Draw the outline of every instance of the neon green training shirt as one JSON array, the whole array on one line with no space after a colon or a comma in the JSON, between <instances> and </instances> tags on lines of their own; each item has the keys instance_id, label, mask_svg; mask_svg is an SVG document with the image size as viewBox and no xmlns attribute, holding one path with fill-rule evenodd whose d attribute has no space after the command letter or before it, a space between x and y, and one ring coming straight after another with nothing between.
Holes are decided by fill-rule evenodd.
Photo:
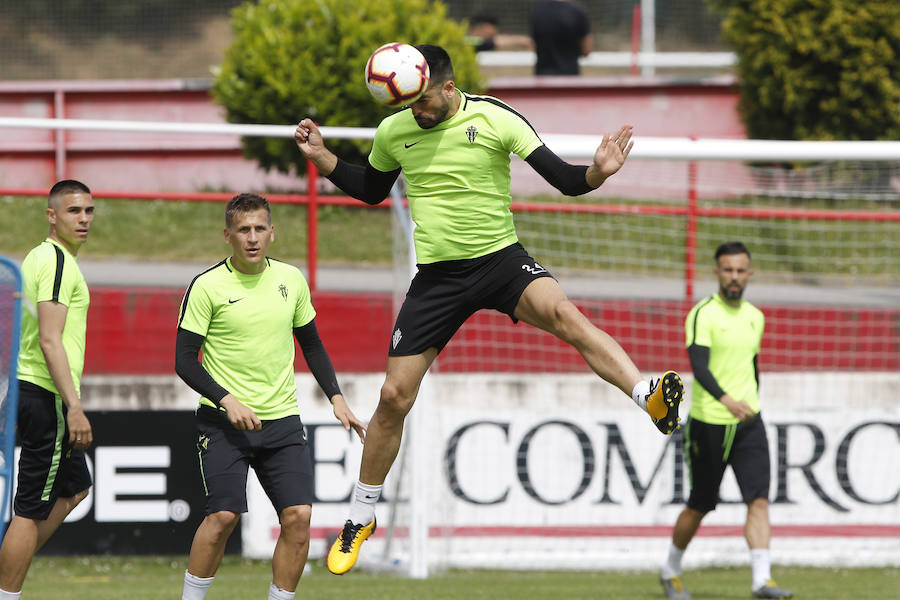
<instances>
[{"instance_id":1,"label":"neon green training shirt","mask_svg":"<svg viewBox=\"0 0 900 600\"><path fill-rule=\"evenodd\" d=\"M499 250L518 241L510 208L510 153L526 158L543 143L526 119L497 98L470 95L457 90L461 97L459 108L453 116L430 129L419 128L410 109L402 110L384 119L378 126L368 162L378 171L389 172L401 167L406 180L411 215L415 225L414 240L418 263L425 264L439 261L474 258Z\"/></svg>"},{"instance_id":2,"label":"neon green training shirt","mask_svg":"<svg viewBox=\"0 0 900 600\"><path fill-rule=\"evenodd\" d=\"M66 319L62 334L62 341L76 392L80 395L80 382L84 365L87 315L90 301L89 290L74 256L60 244L48 237L44 242L30 251L21 266L25 310L22 311L21 341L17 367L17 377L58 394L58 390L52 379L39 343L39 324L37 314L38 302L54 301L67 306Z\"/></svg>"},{"instance_id":3,"label":"neon green training shirt","mask_svg":"<svg viewBox=\"0 0 900 600\"><path fill-rule=\"evenodd\" d=\"M203 367L217 383L254 411L261 420L271 420L299 414L294 375L294 348L293 329L308 324L315 316L308 285L298 268L267 257L265 270L258 274L244 274L233 268L230 257L194 278L183 297L178 327L205 337L201 348ZM202 397L199 403L215 407L214 402Z\"/></svg>"},{"instance_id":4,"label":"neon green training shirt","mask_svg":"<svg viewBox=\"0 0 900 600\"><path fill-rule=\"evenodd\" d=\"M764 314L749 302L742 300L738 308L730 307L718 293L701 301L691 309L685 321L686 347L696 344L710 348L709 369L721 388L735 400L747 402L754 412L759 412L758 386L753 358L759 354L764 327ZM695 379L692 389L691 417L710 424L736 424L739 420L716 398L715 398Z\"/></svg>"}]
</instances>

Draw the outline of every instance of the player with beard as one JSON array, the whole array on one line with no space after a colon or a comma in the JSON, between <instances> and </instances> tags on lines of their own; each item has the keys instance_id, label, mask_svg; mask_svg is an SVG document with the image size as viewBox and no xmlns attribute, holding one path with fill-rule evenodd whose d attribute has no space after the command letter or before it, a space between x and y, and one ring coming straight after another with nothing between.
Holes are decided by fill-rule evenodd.
<instances>
[{"instance_id":1,"label":"player with beard","mask_svg":"<svg viewBox=\"0 0 900 600\"><path fill-rule=\"evenodd\" d=\"M719 489L726 467L731 466L748 509L744 532L749 547L752 573L751 593L753 598L792 598L792 591L777 588L771 578L769 553L770 531L768 504L770 477L770 458L766 431L760 412L758 358L764 326L764 316L760 310L741 297L753 273L750 253L741 241L721 244L715 254L719 291L693 307L686 319L686 343L694 377L691 408L684 434L691 489L687 504L676 521L667 558L662 569L661 580L666 598L691 598L682 581L681 557L706 514L715 509L719 499Z\"/></svg>"},{"instance_id":2,"label":"player with beard","mask_svg":"<svg viewBox=\"0 0 900 600\"><path fill-rule=\"evenodd\" d=\"M605 134L589 166L567 164L546 147L526 118L496 98L468 94L456 89L451 61L443 47L419 45L432 73L427 90L419 99L379 123L367 166L353 165L339 159L326 148L316 124L309 118L300 121L294 135L301 152L343 192L372 205L382 201L403 169L412 218L416 224L414 239L418 269L401 308L392 334L385 382L369 428L347 522L328 555L327 566L333 573L342 574L354 566L362 543L375 530L375 509L385 478L399 451L405 416L412 407L426 370L466 319L480 309L493 309L551 333L575 347L595 373L633 399L662 433L669 434L678 427L678 407L682 397L682 381L674 371L665 372L656 383L646 381L624 350L612 337L592 324L567 297L548 269L531 258L518 240L510 207L510 154L514 152L565 195L582 195L595 189L622 167L631 149L632 126L624 125L614 135Z\"/></svg>"}]
</instances>

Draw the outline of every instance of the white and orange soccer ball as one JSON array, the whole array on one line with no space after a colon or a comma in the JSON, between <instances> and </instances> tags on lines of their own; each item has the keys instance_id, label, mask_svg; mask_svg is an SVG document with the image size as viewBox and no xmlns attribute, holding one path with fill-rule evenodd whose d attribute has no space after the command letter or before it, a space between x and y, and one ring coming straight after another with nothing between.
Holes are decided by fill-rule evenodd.
<instances>
[{"instance_id":1,"label":"white and orange soccer ball","mask_svg":"<svg viewBox=\"0 0 900 600\"><path fill-rule=\"evenodd\" d=\"M399 106L411 103L420 97L426 88L430 77L430 72L426 59L416 48L406 43L394 42L382 46L374 51L368 60L365 72L366 84L370 92L377 102L391 106Z\"/></svg>"}]
</instances>

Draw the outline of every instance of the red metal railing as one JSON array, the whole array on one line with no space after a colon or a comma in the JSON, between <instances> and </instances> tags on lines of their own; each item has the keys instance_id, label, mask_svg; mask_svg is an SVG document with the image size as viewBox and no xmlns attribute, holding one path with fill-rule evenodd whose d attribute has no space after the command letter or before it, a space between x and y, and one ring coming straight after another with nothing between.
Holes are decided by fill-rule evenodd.
<instances>
[{"instance_id":1,"label":"red metal railing","mask_svg":"<svg viewBox=\"0 0 900 600\"><path fill-rule=\"evenodd\" d=\"M515 212L562 212L572 214L659 215L685 219L684 299L659 301L579 300L579 308L611 335L627 344L630 355L646 369L676 368L688 369L683 350L683 319L693 300L699 218L755 218L900 222L900 212L712 207L699 207L695 166L689 166L689 188L685 205L610 204L513 202ZM763 366L766 370L896 370L900 364L898 310L840 307L766 305L767 329ZM94 289L88 334L90 348L86 373L169 373L171 366L175 322L183 290L164 288L100 288ZM307 278L315 297L320 328L336 366L343 371L375 372L384 369L383 345L390 333L392 321L392 295L386 292L346 293L317 290L318 235L318 206L361 206L357 200L346 196L320 195L316 169L310 165L310 182L307 194L266 194L271 203L307 205ZM442 370L449 372L479 370L576 372L585 368L579 356L560 342L549 340L537 330L519 328L505 335L507 346L490 355L482 355L484 328L500 329L509 322L499 313L483 312L473 317L442 355ZM212 192L172 192L94 191L97 198L128 199L153 199L194 202L227 202L233 194ZM46 189L0 188L0 195L45 196ZM376 206L390 207L391 198ZM137 343L141 346L138 352L129 351ZM306 368L298 361L297 370Z\"/></svg>"},{"instance_id":2,"label":"red metal railing","mask_svg":"<svg viewBox=\"0 0 900 600\"><path fill-rule=\"evenodd\" d=\"M693 298L697 240L697 221L699 217L722 218L835 220L880 222L887 221L900 222L900 212L839 210L724 207L700 207L698 201L697 163L691 161L688 165L688 179L689 185L686 205L608 204L568 204L528 202L513 202L511 206L514 211L595 214L684 216L686 220L685 233L685 300L689 301ZM312 291L316 291L318 250L317 245L318 223L318 209L319 205L344 206L360 206L359 201L347 196L319 195L319 175L314 165L308 162L308 194L265 194L270 203L307 205L308 282ZM153 199L171 201L206 202L227 202L234 194L217 192L154 192L95 190L94 197L112 199ZM21 196L45 196L47 191L43 189L0 187L0 195ZM390 207L391 198L387 198L379 207Z\"/></svg>"}]
</instances>

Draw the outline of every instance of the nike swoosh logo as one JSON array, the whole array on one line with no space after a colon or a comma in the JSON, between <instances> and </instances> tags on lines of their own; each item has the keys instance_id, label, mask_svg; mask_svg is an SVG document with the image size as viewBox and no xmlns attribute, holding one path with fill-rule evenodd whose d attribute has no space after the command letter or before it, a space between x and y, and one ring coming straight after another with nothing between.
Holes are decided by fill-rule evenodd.
<instances>
[{"instance_id":1,"label":"nike swoosh logo","mask_svg":"<svg viewBox=\"0 0 900 600\"><path fill-rule=\"evenodd\" d=\"M373 499L377 497L378 496L365 495L365 498L368 499Z\"/></svg>"},{"instance_id":2,"label":"nike swoosh logo","mask_svg":"<svg viewBox=\"0 0 900 600\"><path fill-rule=\"evenodd\" d=\"M407 149L417 144L423 140L419 140L410 144L405 143L404 146Z\"/></svg>"},{"instance_id":3,"label":"nike swoosh logo","mask_svg":"<svg viewBox=\"0 0 900 600\"><path fill-rule=\"evenodd\" d=\"M236 303L237 302L243 299L244 298L240 298L236 299L229 299L228 302L230 304Z\"/></svg>"}]
</instances>

